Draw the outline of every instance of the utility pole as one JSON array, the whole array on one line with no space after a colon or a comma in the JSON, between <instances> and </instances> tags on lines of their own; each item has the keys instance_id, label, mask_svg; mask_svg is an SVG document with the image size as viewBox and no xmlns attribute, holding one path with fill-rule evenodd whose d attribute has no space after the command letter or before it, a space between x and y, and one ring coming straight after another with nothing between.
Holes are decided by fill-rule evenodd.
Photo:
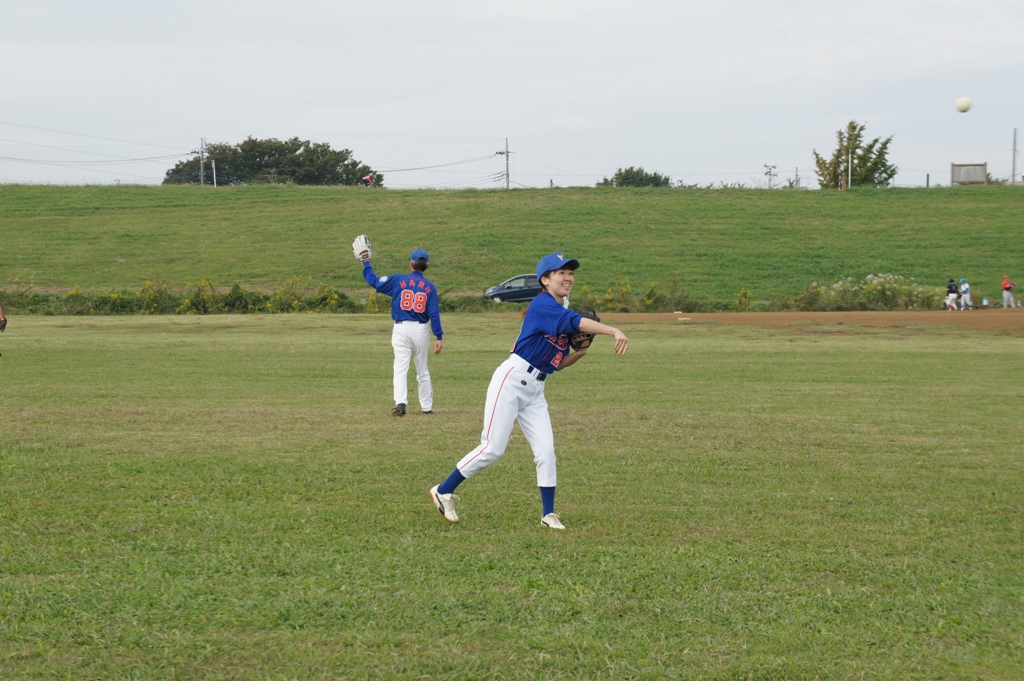
<instances>
[{"instance_id":1,"label":"utility pole","mask_svg":"<svg viewBox=\"0 0 1024 681\"><path fill-rule=\"evenodd\" d=\"M1016 167L1017 153L1017 129L1014 127L1013 138L1012 163L1011 178L1011 185L1015 185L1017 183L1016 181L1017 165Z\"/></svg>"},{"instance_id":2,"label":"utility pole","mask_svg":"<svg viewBox=\"0 0 1024 681\"><path fill-rule=\"evenodd\" d=\"M772 189L772 185L773 179L776 175L774 172L777 166L764 164L766 170L765 174L768 178L768 189Z\"/></svg>"},{"instance_id":3,"label":"utility pole","mask_svg":"<svg viewBox=\"0 0 1024 681\"><path fill-rule=\"evenodd\" d=\"M509 161L509 157L510 153L508 147L508 138L505 138L505 151L497 151L495 155L504 155L506 163L505 176L505 188L509 190L510 182Z\"/></svg>"},{"instance_id":4,"label":"utility pole","mask_svg":"<svg viewBox=\"0 0 1024 681\"><path fill-rule=\"evenodd\" d=\"M201 172L200 177L201 181L200 184L203 185L205 184L205 138L201 138L200 154L201 160Z\"/></svg>"}]
</instances>

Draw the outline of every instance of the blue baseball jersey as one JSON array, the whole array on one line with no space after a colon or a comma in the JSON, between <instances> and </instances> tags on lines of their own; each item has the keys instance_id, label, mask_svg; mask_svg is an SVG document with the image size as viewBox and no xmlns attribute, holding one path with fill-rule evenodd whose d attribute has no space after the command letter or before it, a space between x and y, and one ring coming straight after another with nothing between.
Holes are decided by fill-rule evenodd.
<instances>
[{"instance_id":1,"label":"blue baseball jersey","mask_svg":"<svg viewBox=\"0 0 1024 681\"><path fill-rule=\"evenodd\" d=\"M569 337L578 331L582 317L574 311L566 309L549 293L545 291L536 297L530 304L525 315L520 333L512 348L512 352L528 362L532 366L547 374L551 373L559 368L562 360L569 351Z\"/></svg>"},{"instance_id":2,"label":"blue baseball jersey","mask_svg":"<svg viewBox=\"0 0 1024 681\"><path fill-rule=\"evenodd\" d=\"M395 322L410 321L422 323L430 322L433 333L437 340L442 340L442 329L440 320L439 301L435 286L421 272L413 271L408 274L397 274L377 277L369 262L364 262L363 276L367 283L377 291L391 297L391 316Z\"/></svg>"}]
</instances>

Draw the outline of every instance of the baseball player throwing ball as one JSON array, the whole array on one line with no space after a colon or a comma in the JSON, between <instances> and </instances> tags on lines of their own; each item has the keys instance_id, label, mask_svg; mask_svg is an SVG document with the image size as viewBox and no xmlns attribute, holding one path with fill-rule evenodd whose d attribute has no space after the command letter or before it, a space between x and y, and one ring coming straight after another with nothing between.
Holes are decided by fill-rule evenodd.
<instances>
[{"instance_id":1,"label":"baseball player throwing ball","mask_svg":"<svg viewBox=\"0 0 1024 681\"><path fill-rule=\"evenodd\" d=\"M372 248L367 235L359 235L352 244L355 257L363 263L363 277L369 285L377 291L391 297L391 315L394 321L392 344L394 351L393 393L395 405L391 413L400 417L405 415L408 402L407 377L411 359L415 363L417 378L419 403L424 414L432 414L433 394L431 378L428 370L429 336L431 329L436 339L434 346L434 355L442 352L442 331L436 286L424 276L429 260L427 251L420 249L413 250L410 257L410 273L389 275L378 277L371 266Z\"/></svg>"},{"instance_id":2,"label":"baseball player throwing ball","mask_svg":"<svg viewBox=\"0 0 1024 681\"><path fill-rule=\"evenodd\" d=\"M493 373L487 392L480 444L461 459L446 480L430 489L430 498L442 516L452 524L459 521L453 502L453 492L464 481L497 461L505 451L516 420L533 451L542 505L542 524L548 528L564 530L564 526L555 512L556 464L552 426L544 391L548 377L554 372L569 367L585 355L594 333L615 336L615 354L626 355L629 341L622 331L563 307L562 303L571 291L579 262L560 253L553 253L541 258L536 269L539 282L544 290L531 302L524 317L520 333L512 347L511 354ZM570 345L581 349L571 352Z\"/></svg>"}]
</instances>

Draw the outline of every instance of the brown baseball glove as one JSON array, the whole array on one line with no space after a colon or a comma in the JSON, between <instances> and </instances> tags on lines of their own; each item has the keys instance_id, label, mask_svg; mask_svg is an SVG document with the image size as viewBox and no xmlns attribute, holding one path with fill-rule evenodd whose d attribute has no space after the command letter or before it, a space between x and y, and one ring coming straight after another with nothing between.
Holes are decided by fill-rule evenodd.
<instances>
[{"instance_id":1,"label":"brown baseball glove","mask_svg":"<svg viewBox=\"0 0 1024 681\"><path fill-rule=\"evenodd\" d=\"M585 350L591 346L595 334L579 331L569 339L569 344L573 351ZM591 307L582 307L574 311L584 317L599 322L600 320L595 310Z\"/></svg>"}]
</instances>

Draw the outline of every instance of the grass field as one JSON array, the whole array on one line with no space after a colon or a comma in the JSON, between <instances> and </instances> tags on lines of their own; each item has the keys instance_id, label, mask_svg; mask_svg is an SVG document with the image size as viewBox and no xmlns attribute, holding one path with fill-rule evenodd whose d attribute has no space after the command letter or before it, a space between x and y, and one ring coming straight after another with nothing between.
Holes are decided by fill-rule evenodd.
<instances>
[{"instance_id":1,"label":"grass field","mask_svg":"<svg viewBox=\"0 0 1024 681\"><path fill-rule=\"evenodd\" d=\"M374 263L382 273L406 270L410 249L424 246L432 255L430 273L444 292L475 295L515 274L532 271L541 255L558 249L582 260L578 283L599 292L618 288L625 279L638 291L655 284L681 289L719 309L726 309L745 288L754 302L799 293L812 282L827 283L874 274L898 275L942 287L950 276L971 281L975 298L998 297L1001 275L1021 276L1015 243L1024 209L1024 187L985 187L832 191L563 189L500 191L369 191L347 188L276 186L232 187L41 187L0 185L0 287L32 284L48 290L139 290L148 279L178 289L206 278L221 286L267 287L296 276L309 277L349 293L365 288L349 247L356 234L369 233L376 248Z\"/></svg>"},{"instance_id":2,"label":"grass field","mask_svg":"<svg viewBox=\"0 0 1024 681\"><path fill-rule=\"evenodd\" d=\"M432 359L437 415L390 418L390 321L371 315L78 318L20 317L0 339L0 679L652 678L705 679L1016 679L1024 667L1024 424L1020 410L1024 352L1018 336L947 327L800 324L784 329L622 320L632 342L629 356L617 358L600 338L588 358L553 378L547 389L559 453L559 510L569 530L558 534L539 526L539 501L529 452L518 430L503 460L460 488L460 525L450 526L437 515L426 494L478 440L485 385L518 330L517 317L449 314L444 354Z\"/></svg>"}]
</instances>

